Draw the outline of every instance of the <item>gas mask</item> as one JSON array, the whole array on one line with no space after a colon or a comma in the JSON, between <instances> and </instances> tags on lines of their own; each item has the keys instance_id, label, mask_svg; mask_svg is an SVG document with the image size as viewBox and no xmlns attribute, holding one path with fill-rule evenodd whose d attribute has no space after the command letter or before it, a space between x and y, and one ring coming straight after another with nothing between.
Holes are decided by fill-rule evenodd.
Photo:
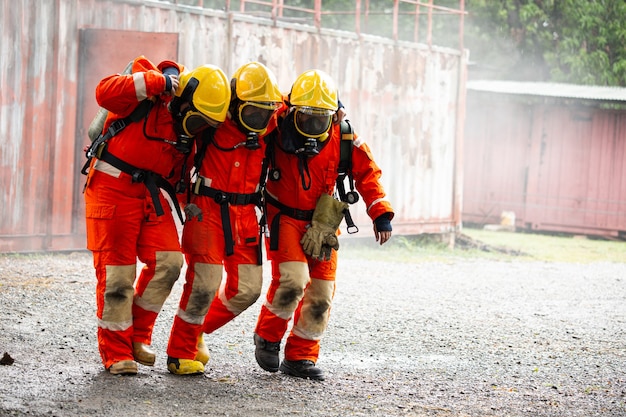
<instances>
[{"instance_id":1,"label":"gas mask","mask_svg":"<svg viewBox=\"0 0 626 417\"><path fill-rule=\"evenodd\" d=\"M220 123L199 112L195 107L192 100L193 92L198 85L198 80L192 76L180 97L174 97L169 105L174 121L174 129L177 135L177 140L175 146L177 150L183 153L190 153L193 143L193 138L207 128L217 128Z\"/></svg>"},{"instance_id":2,"label":"gas mask","mask_svg":"<svg viewBox=\"0 0 626 417\"><path fill-rule=\"evenodd\" d=\"M307 137L314 138L322 142L328 137L327 133L331 125L333 112L325 109L319 109L300 106L302 107L296 107L295 114L295 125L298 132Z\"/></svg>"},{"instance_id":3,"label":"gas mask","mask_svg":"<svg viewBox=\"0 0 626 417\"><path fill-rule=\"evenodd\" d=\"M247 149L255 150L260 148L259 140L259 136L265 133L270 120L278 106L278 103L266 102L242 102L238 100L231 109L234 116L234 120L240 131L247 134L246 140L244 144Z\"/></svg>"},{"instance_id":4,"label":"gas mask","mask_svg":"<svg viewBox=\"0 0 626 417\"><path fill-rule=\"evenodd\" d=\"M332 112L326 110L298 107L285 118L281 127L283 147L286 152L303 155L309 157L317 155L328 137L328 131L331 125L332 117Z\"/></svg>"},{"instance_id":5,"label":"gas mask","mask_svg":"<svg viewBox=\"0 0 626 417\"><path fill-rule=\"evenodd\" d=\"M184 153L188 153L190 151L193 138L206 129L211 128L217 128L219 123L207 117L193 108L193 104L182 112L184 113L174 117L174 128L177 135L176 149Z\"/></svg>"}]
</instances>

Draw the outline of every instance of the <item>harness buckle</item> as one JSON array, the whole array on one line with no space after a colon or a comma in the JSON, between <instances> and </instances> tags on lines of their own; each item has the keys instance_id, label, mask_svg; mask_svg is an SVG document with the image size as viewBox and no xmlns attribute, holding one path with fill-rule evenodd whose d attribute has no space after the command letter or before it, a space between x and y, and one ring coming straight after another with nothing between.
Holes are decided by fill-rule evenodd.
<instances>
[{"instance_id":1,"label":"harness buckle","mask_svg":"<svg viewBox=\"0 0 626 417\"><path fill-rule=\"evenodd\" d=\"M111 137L115 136L120 131L125 128L127 124L125 120L123 119L119 119L111 123L111 124L107 130Z\"/></svg>"},{"instance_id":2,"label":"harness buckle","mask_svg":"<svg viewBox=\"0 0 626 417\"><path fill-rule=\"evenodd\" d=\"M141 183L145 182L146 176L146 172L142 170L135 170L137 171L133 171L131 176L132 180L132 183Z\"/></svg>"},{"instance_id":3,"label":"harness buckle","mask_svg":"<svg viewBox=\"0 0 626 417\"><path fill-rule=\"evenodd\" d=\"M97 145L93 152L90 156L93 157L95 156L97 159L101 159L103 153L106 148L106 142L101 142L101 143Z\"/></svg>"},{"instance_id":4,"label":"harness buckle","mask_svg":"<svg viewBox=\"0 0 626 417\"><path fill-rule=\"evenodd\" d=\"M225 193L221 191L217 191L214 195L214 197L213 198L216 203L221 205L224 204L228 203L228 197Z\"/></svg>"},{"instance_id":5,"label":"harness buckle","mask_svg":"<svg viewBox=\"0 0 626 417\"><path fill-rule=\"evenodd\" d=\"M350 191L346 193L346 202L350 204L354 204L359 201L359 195L357 192L353 191Z\"/></svg>"}]
</instances>

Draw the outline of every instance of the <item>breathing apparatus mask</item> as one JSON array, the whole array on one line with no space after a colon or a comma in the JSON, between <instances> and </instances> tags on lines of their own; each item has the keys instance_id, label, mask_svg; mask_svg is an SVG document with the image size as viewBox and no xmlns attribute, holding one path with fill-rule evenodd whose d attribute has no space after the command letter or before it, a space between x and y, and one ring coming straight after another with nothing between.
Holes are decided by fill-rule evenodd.
<instances>
[{"instance_id":1,"label":"breathing apparatus mask","mask_svg":"<svg viewBox=\"0 0 626 417\"><path fill-rule=\"evenodd\" d=\"M170 110L173 116L174 122L174 129L177 135L175 147L181 153L189 153L192 149L194 137L207 128L218 128L219 122L208 117L196 109L193 102L193 93L198 86L199 82L195 77L191 77L181 95L174 97L170 104Z\"/></svg>"},{"instance_id":2,"label":"breathing apparatus mask","mask_svg":"<svg viewBox=\"0 0 626 417\"><path fill-rule=\"evenodd\" d=\"M229 111L231 119L242 133L246 135L246 139L234 147L244 146L250 150L260 149L259 136L266 134L268 125L274 113L282 102L282 96L275 76L266 66L259 62L253 61L240 66L233 75L230 82L232 100L229 107Z\"/></svg>"},{"instance_id":3,"label":"breathing apparatus mask","mask_svg":"<svg viewBox=\"0 0 626 417\"><path fill-rule=\"evenodd\" d=\"M233 104L231 114L234 114L234 120L238 127L242 132L247 134L246 140L242 145L251 150L255 150L260 148L259 140L259 136L265 133L272 116L280 103L268 102L257 102L236 100Z\"/></svg>"},{"instance_id":4,"label":"breathing apparatus mask","mask_svg":"<svg viewBox=\"0 0 626 417\"><path fill-rule=\"evenodd\" d=\"M281 127L283 140L282 147L287 152L308 157L314 156L318 154L328 138L328 131L331 125L333 112L331 110L301 106L296 106L285 119Z\"/></svg>"},{"instance_id":5,"label":"breathing apparatus mask","mask_svg":"<svg viewBox=\"0 0 626 417\"><path fill-rule=\"evenodd\" d=\"M323 71L317 70L308 70L299 75L293 84L289 96L291 111L289 118L295 132L301 143L296 145L296 154L311 156L317 155L328 138L328 132L331 126L332 118L338 107L337 90L331 77Z\"/></svg>"}]
</instances>

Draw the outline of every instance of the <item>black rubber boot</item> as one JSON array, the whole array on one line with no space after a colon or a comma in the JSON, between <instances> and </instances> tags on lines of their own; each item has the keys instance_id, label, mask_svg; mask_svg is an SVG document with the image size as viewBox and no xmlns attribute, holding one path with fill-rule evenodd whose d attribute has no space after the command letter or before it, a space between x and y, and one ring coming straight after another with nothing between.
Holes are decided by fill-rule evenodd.
<instances>
[{"instance_id":1,"label":"black rubber boot","mask_svg":"<svg viewBox=\"0 0 626 417\"><path fill-rule=\"evenodd\" d=\"M325 378L323 371L315 366L315 363L309 360L305 360L293 361L283 360L280 366L280 371L289 375L307 379L318 380L324 380Z\"/></svg>"},{"instance_id":2,"label":"black rubber boot","mask_svg":"<svg viewBox=\"0 0 626 417\"><path fill-rule=\"evenodd\" d=\"M277 372L279 369L279 360L280 342L269 342L259 336L255 332L254 337L254 342L256 347L255 352L255 357L257 362L261 368L269 372Z\"/></svg>"}]
</instances>

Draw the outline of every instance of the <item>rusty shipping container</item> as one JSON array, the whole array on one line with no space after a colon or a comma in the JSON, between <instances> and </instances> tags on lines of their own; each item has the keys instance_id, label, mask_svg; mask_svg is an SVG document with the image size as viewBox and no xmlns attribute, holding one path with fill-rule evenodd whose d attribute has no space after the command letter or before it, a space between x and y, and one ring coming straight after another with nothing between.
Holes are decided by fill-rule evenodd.
<instances>
[{"instance_id":1,"label":"rusty shipping container","mask_svg":"<svg viewBox=\"0 0 626 417\"><path fill-rule=\"evenodd\" d=\"M454 232L460 225L461 160L458 156L461 148L467 53L456 50L314 27L242 14L156 1L122 0L0 1L0 78L0 178L3 203L0 214L0 252L15 252L84 249L86 244L84 226L83 177L79 172L85 159L83 149L88 142L87 126L97 108L93 94L96 82L105 76L122 70L127 62L141 53L156 61L173 57L191 68L208 62L218 65L231 75L239 65L252 60L261 61L275 72L285 93L299 72L315 67L329 72L337 80L341 99L357 132L370 146L383 172L382 181L397 212L393 229L399 234ZM374 235L361 201L353 211L362 238Z\"/></svg>"}]
</instances>

